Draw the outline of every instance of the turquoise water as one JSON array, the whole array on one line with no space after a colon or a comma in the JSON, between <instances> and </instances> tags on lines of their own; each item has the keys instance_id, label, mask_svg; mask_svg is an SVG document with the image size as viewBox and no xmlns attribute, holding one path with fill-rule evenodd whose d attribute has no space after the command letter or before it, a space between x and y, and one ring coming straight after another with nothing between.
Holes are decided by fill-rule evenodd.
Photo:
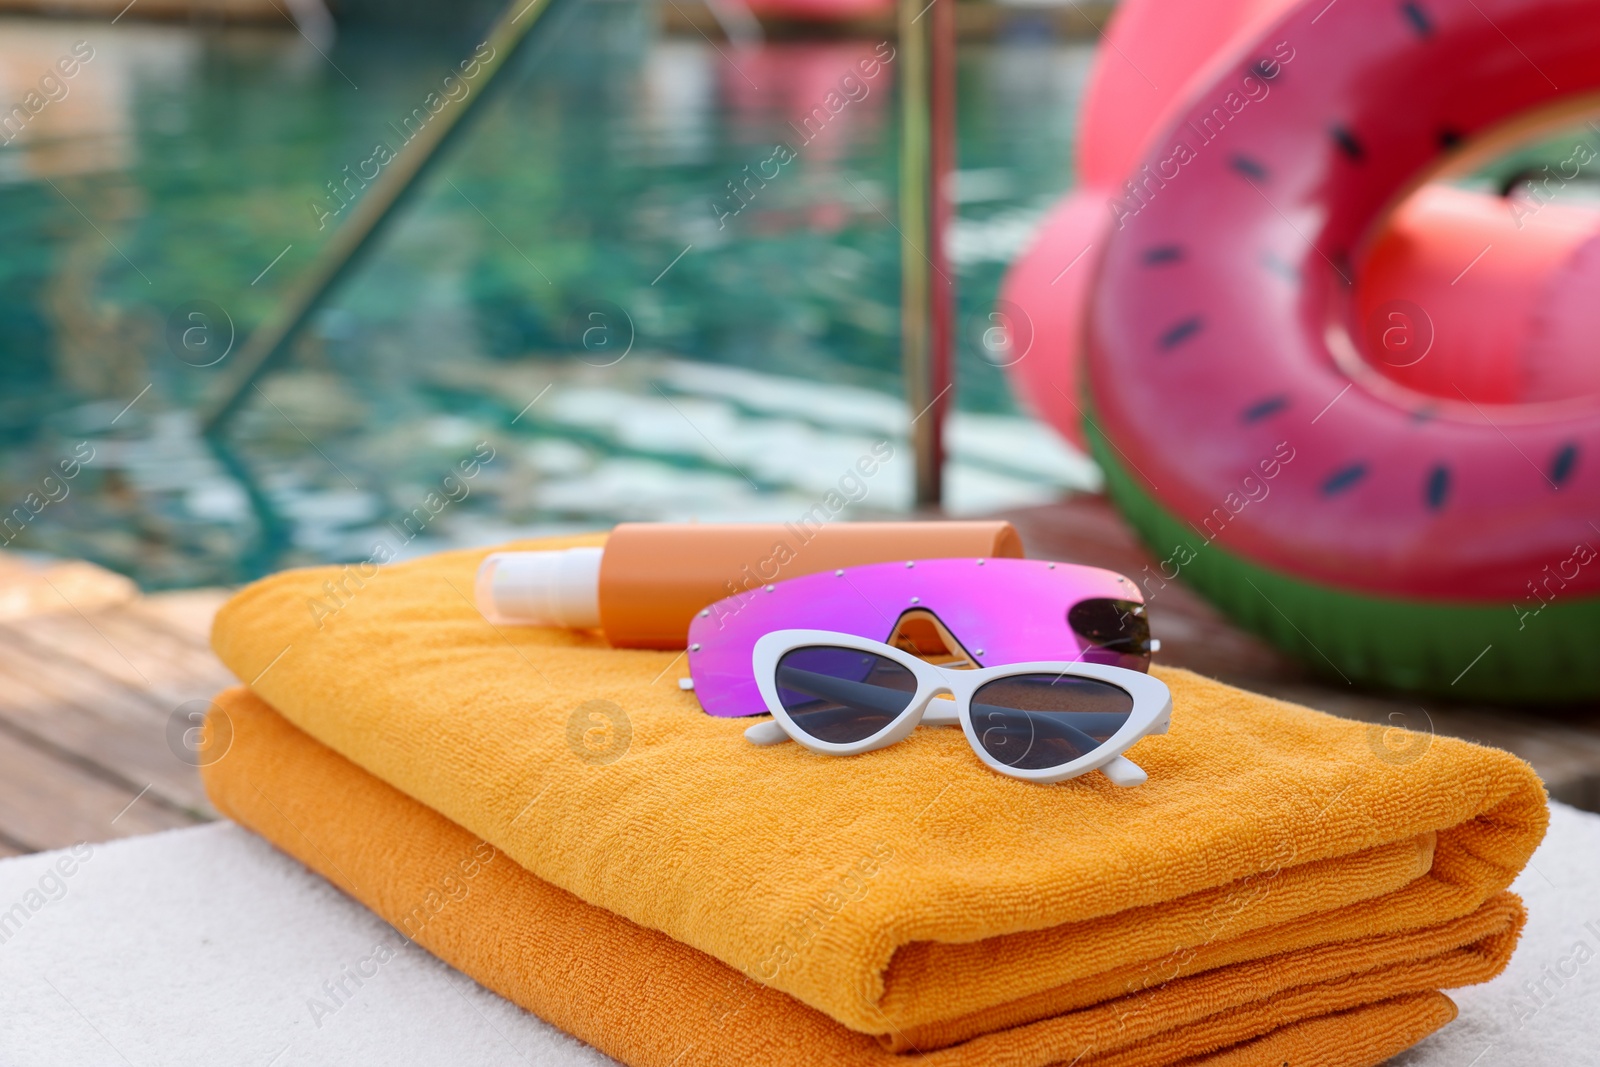
<instances>
[{"instance_id":1,"label":"turquoise water","mask_svg":"<svg viewBox=\"0 0 1600 1067\"><path fill-rule=\"evenodd\" d=\"M46 76L62 87L0 151L0 501L10 518L5 547L96 559L154 588L237 581L289 564L368 558L380 540L398 555L634 518L793 518L830 496L855 459L886 439L897 457L861 489L850 483L842 513L901 513L909 507L910 466L898 377L898 283L891 45L873 39L773 43L746 50L661 31L653 6L594 0L542 31L530 54L301 342L292 364L266 381L230 425L221 454L196 436L194 407L219 387L240 339L282 299L433 93L476 91L442 79L478 40L469 29L418 36L346 33L320 51L295 32L0 19L0 105L20 100ZM951 244L961 292L958 412L952 422L951 509L970 513L1047 500L1096 481L1095 470L1020 411L982 338L1001 270L1069 179L1073 114L1091 46L1042 39L1021 25L1005 39L962 50L959 221ZM87 51L71 78L50 74L62 57ZM843 105L806 129L832 92Z\"/></svg>"}]
</instances>

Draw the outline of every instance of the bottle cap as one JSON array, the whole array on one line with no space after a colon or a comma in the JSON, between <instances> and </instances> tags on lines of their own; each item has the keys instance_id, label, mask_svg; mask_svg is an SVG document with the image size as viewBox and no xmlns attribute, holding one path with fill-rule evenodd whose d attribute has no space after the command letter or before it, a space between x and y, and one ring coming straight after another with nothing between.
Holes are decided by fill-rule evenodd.
<instances>
[{"instance_id":1,"label":"bottle cap","mask_svg":"<svg viewBox=\"0 0 1600 1067\"><path fill-rule=\"evenodd\" d=\"M597 629L601 625L599 605L599 576L603 549L599 547L580 547L561 550L499 552L488 555L479 567L475 585L477 607L490 623Z\"/></svg>"}]
</instances>

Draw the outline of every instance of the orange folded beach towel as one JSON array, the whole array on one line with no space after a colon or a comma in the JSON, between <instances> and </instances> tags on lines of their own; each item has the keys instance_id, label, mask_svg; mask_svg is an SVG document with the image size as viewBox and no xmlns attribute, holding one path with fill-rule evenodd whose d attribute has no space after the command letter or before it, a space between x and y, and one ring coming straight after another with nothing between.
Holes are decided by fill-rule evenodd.
<instances>
[{"instance_id":1,"label":"orange folded beach towel","mask_svg":"<svg viewBox=\"0 0 1600 1067\"><path fill-rule=\"evenodd\" d=\"M1151 775L1147 785L1119 790L1097 774L1044 788L988 772L954 731L924 730L890 749L847 759L816 756L794 745L759 750L742 739L743 722L709 718L676 683L683 661L669 652L613 650L594 634L488 625L469 599L480 550L371 569L321 568L282 573L244 589L218 613L212 641L223 661L291 722L358 765L490 843L541 879L643 927L663 932L893 1048L925 1048L1040 1019L1210 969L1338 941L1415 931L1470 916L1511 882L1542 836L1547 816L1543 789L1530 768L1510 755L1445 738L1382 732L1176 671L1161 671L1176 701L1170 733L1144 740L1129 753Z\"/></svg>"},{"instance_id":2,"label":"orange folded beach towel","mask_svg":"<svg viewBox=\"0 0 1600 1067\"><path fill-rule=\"evenodd\" d=\"M221 695L206 729L222 758L202 768L208 792L220 810L262 834L372 908L397 930L492 989L633 1067L741 1067L753 1063L779 1067L880 1067L907 1062L873 1040L681 943L589 904L529 874L499 850L359 768L298 730L243 688ZM1498 893L1466 917L1409 933L1334 944L1228 967L915 1057L928 1067L1070 1062L1081 1067L1119 1067L1179 1063L1216 1067L1292 1063L1300 1067L1363 1067L1379 1063L1454 1017L1454 1006L1436 988L1485 980L1505 965L1522 924L1522 910L1513 893Z\"/></svg>"}]
</instances>

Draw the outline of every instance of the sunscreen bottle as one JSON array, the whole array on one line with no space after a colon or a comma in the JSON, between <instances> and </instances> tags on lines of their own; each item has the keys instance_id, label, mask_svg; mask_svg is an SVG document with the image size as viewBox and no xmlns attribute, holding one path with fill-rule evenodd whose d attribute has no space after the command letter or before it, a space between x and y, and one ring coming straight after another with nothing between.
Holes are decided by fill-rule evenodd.
<instances>
[{"instance_id":1,"label":"sunscreen bottle","mask_svg":"<svg viewBox=\"0 0 1600 1067\"><path fill-rule=\"evenodd\" d=\"M849 522L809 528L802 524L697 524L627 523L616 526L603 547L491 553L481 564L475 585L478 609L493 623L600 629L613 647L683 649L694 613L718 600L778 581L820 571L899 559L1022 557L1024 548L1014 528L1005 521Z\"/></svg>"}]
</instances>

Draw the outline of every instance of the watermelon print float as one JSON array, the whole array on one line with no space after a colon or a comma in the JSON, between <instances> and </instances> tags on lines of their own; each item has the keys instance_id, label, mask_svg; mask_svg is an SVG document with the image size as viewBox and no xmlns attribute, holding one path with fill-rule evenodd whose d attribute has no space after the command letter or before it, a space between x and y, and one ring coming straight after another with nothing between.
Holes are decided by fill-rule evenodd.
<instances>
[{"instance_id":1,"label":"watermelon print float","mask_svg":"<svg viewBox=\"0 0 1600 1067\"><path fill-rule=\"evenodd\" d=\"M1010 276L1001 297L1032 319L1033 349L1014 371L1045 417L1086 442L1106 472L1109 493L1162 562L1139 576L1150 601L1180 575L1240 622L1329 674L1351 681L1501 701L1575 701L1600 696L1600 212L1555 204L1528 221L1501 199L1424 183L1442 169L1576 113L1600 87L1600 4L1567 0L1345 0L1185 9L1163 23L1156 5L1133 0L1102 50L1083 125L1084 187L1063 205Z\"/></svg>"}]
</instances>

